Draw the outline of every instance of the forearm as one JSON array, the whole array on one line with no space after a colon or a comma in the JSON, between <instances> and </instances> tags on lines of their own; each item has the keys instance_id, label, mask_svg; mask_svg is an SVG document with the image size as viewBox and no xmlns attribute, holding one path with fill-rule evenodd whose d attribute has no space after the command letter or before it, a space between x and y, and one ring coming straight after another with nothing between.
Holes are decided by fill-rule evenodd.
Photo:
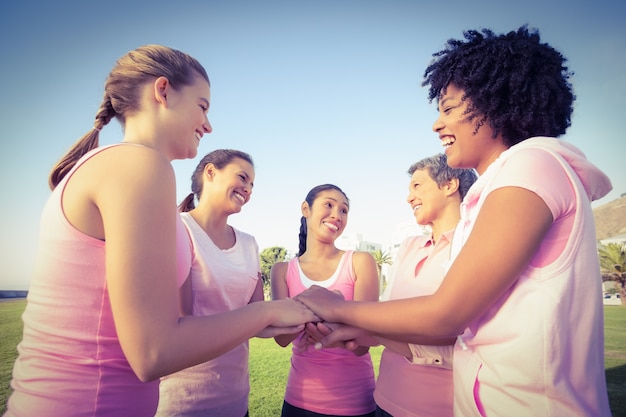
<instances>
[{"instance_id":1,"label":"forearm","mask_svg":"<svg viewBox=\"0 0 626 417\"><path fill-rule=\"evenodd\" d=\"M261 302L251 304L231 312L202 317L186 316L179 319L173 324L138 337L126 344L133 347L124 350L131 366L135 372L142 381L149 381L194 365L208 361L234 348L259 332L271 323L270 306Z\"/></svg>"},{"instance_id":2,"label":"forearm","mask_svg":"<svg viewBox=\"0 0 626 417\"><path fill-rule=\"evenodd\" d=\"M447 346L454 345L456 338L433 338L408 335L405 337L399 337L395 340L379 336L374 336L378 343L404 356L410 360L412 356L412 353L409 344L417 345L438 346Z\"/></svg>"},{"instance_id":3,"label":"forearm","mask_svg":"<svg viewBox=\"0 0 626 417\"><path fill-rule=\"evenodd\" d=\"M401 334L397 335L392 338L387 335L381 334L376 335L372 335L372 338L380 344L387 346L392 343L438 346L452 345L456 342L457 338L456 336L452 337L432 337L416 334Z\"/></svg>"},{"instance_id":4,"label":"forearm","mask_svg":"<svg viewBox=\"0 0 626 417\"><path fill-rule=\"evenodd\" d=\"M278 345L282 347L286 347L287 346L300 335L298 334L282 334L284 335L275 336L274 339Z\"/></svg>"},{"instance_id":5,"label":"forearm","mask_svg":"<svg viewBox=\"0 0 626 417\"><path fill-rule=\"evenodd\" d=\"M437 340L456 337L460 331L455 324L446 320L445 307L437 306L433 301L433 296L381 302L343 302L333 308L331 320L351 325L363 329L372 334L380 337L408 343L422 344L427 341L439 344ZM422 319L428 316L428 320Z\"/></svg>"},{"instance_id":6,"label":"forearm","mask_svg":"<svg viewBox=\"0 0 626 417\"><path fill-rule=\"evenodd\" d=\"M409 359L410 359L412 355L409 347L407 343L381 337L375 337L379 344L384 346Z\"/></svg>"},{"instance_id":7,"label":"forearm","mask_svg":"<svg viewBox=\"0 0 626 417\"><path fill-rule=\"evenodd\" d=\"M368 353L370 348L369 346L363 346L361 345L354 349L353 352L356 356L362 356Z\"/></svg>"}]
</instances>

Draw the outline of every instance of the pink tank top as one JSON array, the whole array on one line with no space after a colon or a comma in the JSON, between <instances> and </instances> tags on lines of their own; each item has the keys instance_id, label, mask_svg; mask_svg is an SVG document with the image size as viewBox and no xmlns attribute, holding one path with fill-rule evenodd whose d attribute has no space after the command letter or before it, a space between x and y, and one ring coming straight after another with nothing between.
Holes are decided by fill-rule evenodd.
<instances>
[{"instance_id":1,"label":"pink tank top","mask_svg":"<svg viewBox=\"0 0 626 417\"><path fill-rule=\"evenodd\" d=\"M122 351L116 332L109 299L105 274L105 242L86 235L74 228L64 216L61 200L68 179L86 161L94 155L116 144L95 149L84 156L51 194L42 212L38 252L23 319L24 325L23 339L18 346L19 355L15 363L11 385L13 392L8 401L6 416L154 416L158 399L158 381L143 383L136 377ZM178 283L182 283L188 274L191 262L191 251L189 239L181 220L177 215L177 235Z\"/></svg>"},{"instance_id":2,"label":"pink tank top","mask_svg":"<svg viewBox=\"0 0 626 417\"><path fill-rule=\"evenodd\" d=\"M338 348L319 350L310 347L302 352L300 348L300 338L293 341L291 366L286 388L285 401L293 406L319 413L334 415L360 415L374 411L376 407L373 396L375 385L375 379L370 355L357 356L352 352ZM289 292L289 297L293 297L314 284L323 286L331 290L340 290L346 300L353 300L355 278L352 266L353 251L346 251L332 277L322 282L310 281L300 269L297 257L289 261L286 279Z\"/></svg>"}]
</instances>

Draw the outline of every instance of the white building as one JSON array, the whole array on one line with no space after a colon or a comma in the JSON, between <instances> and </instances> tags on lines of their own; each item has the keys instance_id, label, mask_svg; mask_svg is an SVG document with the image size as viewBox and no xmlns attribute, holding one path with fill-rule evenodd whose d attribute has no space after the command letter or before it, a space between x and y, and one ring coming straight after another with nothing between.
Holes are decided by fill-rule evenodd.
<instances>
[{"instance_id":1,"label":"white building","mask_svg":"<svg viewBox=\"0 0 626 417\"><path fill-rule=\"evenodd\" d=\"M376 243L363 240L363 238L361 234L348 235L344 234L339 237L335 243L337 247L342 250L352 250L370 252L376 251L381 249L382 245L380 243Z\"/></svg>"},{"instance_id":2,"label":"white building","mask_svg":"<svg viewBox=\"0 0 626 417\"><path fill-rule=\"evenodd\" d=\"M391 265L382 265L382 274L386 282L388 280L401 244L408 236L416 236L428 234L430 233L430 227L418 225L413 219L408 221L404 222L397 225L392 237L391 241L385 251L391 257Z\"/></svg>"},{"instance_id":3,"label":"white building","mask_svg":"<svg viewBox=\"0 0 626 417\"><path fill-rule=\"evenodd\" d=\"M626 245L626 233L624 233L608 238L604 239L599 242L604 245L605 245L609 243L615 243L619 244Z\"/></svg>"}]
</instances>

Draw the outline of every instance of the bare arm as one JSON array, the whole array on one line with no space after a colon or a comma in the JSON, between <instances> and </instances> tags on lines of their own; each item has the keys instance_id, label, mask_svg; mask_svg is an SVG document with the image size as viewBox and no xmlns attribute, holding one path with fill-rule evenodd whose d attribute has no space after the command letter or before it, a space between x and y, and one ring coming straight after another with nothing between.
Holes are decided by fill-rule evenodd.
<instances>
[{"instance_id":1,"label":"bare arm","mask_svg":"<svg viewBox=\"0 0 626 417\"><path fill-rule=\"evenodd\" d=\"M491 192L484 203L472 232L437 292L430 296L376 303L346 303L326 293L324 289L315 287L297 297L326 320L346 323L392 339L421 344L424 337L453 337L461 333L471 321L483 314L517 279L533 257L553 221L551 213L543 200L531 191L515 187L504 187ZM339 329L328 336L328 344L341 338L341 333Z\"/></svg>"},{"instance_id":2,"label":"bare arm","mask_svg":"<svg viewBox=\"0 0 626 417\"><path fill-rule=\"evenodd\" d=\"M205 317L179 317L179 301L176 274L175 220L176 212L175 180L172 165L156 152L143 148L125 146L102 153L115 155L115 160L104 158L94 168L104 179L94 192L93 201L101 216L106 242L106 270L111 306L121 346L132 368L141 380L148 381L211 359L233 348L269 325L288 326L306 323L316 317L292 300L277 304L255 303L231 312Z\"/></svg>"},{"instance_id":3,"label":"bare arm","mask_svg":"<svg viewBox=\"0 0 626 417\"><path fill-rule=\"evenodd\" d=\"M354 301L378 301L379 295L379 290L378 269L375 261L372 255L366 252L355 252L353 255L353 267L355 275L354 297Z\"/></svg>"},{"instance_id":4,"label":"bare arm","mask_svg":"<svg viewBox=\"0 0 626 417\"><path fill-rule=\"evenodd\" d=\"M412 358L412 353L407 342L395 340L380 335L376 335L354 328L349 330L354 333L354 339L349 342L345 340L333 347L342 347L353 351L358 346L365 347L383 345L408 358ZM317 326L310 324L306 325L307 332L315 342L319 342L332 331L341 327L345 335L349 331L346 324L332 323L318 323ZM411 337L412 342L427 345L451 345L455 343L456 338L441 338L423 337L419 338L413 334ZM370 301L374 298L371 294L369 299L363 301ZM376 268L376 277L378 272ZM375 268L375 261L373 265Z\"/></svg>"},{"instance_id":5,"label":"bare arm","mask_svg":"<svg viewBox=\"0 0 626 417\"><path fill-rule=\"evenodd\" d=\"M354 301L378 301L380 292L378 272L378 268L372 255L366 252L355 252L353 255L353 266L355 277L354 295L353 297ZM354 353L358 356L363 355L369 351L370 344L364 344L354 348Z\"/></svg>"},{"instance_id":6,"label":"bare arm","mask_svg":"<svg viewBox=\"0 0 626 417\"><path fill-rule=\"evenodd\" d=\"M404 356L408 359L412 359L413 355L408 343L400 341L373 335L362 329L341 323L319 322L317 323L306 323L306 331L311 339L311 343L322 347L317 343L322 343L324 347L337 347L355 351L360 347L378 346L382 345ZM457 338L430 338L422 337L420 343L412 342L415 344L436 346L453 345ZM331 338L326 338L332 331L338 331L341 337ZM412 339L419 340L414 335Z\"/></svg>"},{"instance_id":7,"label":"bare arm","mask_svg":"<svg viewBox=\"0 0 626 417\"><path fill-rule=\"evenodd\" d=\"M272 300L283 300L288 298L288 289L286 281L286 277L288 266L288 262L280 262L273 265L270 272ZM282 347L288 346L292 341L298 337L298 334L282 334L274 337L276 343Z\"/></svg>"}]
</instances>

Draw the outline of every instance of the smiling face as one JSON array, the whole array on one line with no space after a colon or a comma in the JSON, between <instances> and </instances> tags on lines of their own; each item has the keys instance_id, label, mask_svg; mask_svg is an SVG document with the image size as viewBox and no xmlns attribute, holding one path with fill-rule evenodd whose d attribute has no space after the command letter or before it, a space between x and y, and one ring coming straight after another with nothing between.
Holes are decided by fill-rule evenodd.
<instances>
[{"instance_id":1,"label":"smiling face","mask_svg":"<svg viewBox=\"0 0 626 417\"><path fill-rule=\"evenodd\" d=\"M438 186L436 182L430 175L427 169L414 171L409 182L409 193L407 200L413 210L416 221L420 225L432 225L443 213L448 200L448 195L446 191Z\"/></svg>"},{"instance_id":2,"label":"smiling face","mask_svg":"<svg viewBox=\"0 0 626 417\"><path fill-rule=\"evenodd\" d=\"M174 159L195 158L199 144L204 134L212 132L212 127L208 119L208 112L210 104L210 88L208 82L198 75L193 84L181 87L176 90L170 87L166 93L168 109L173 112L168 115L170 122L167 127L169 136L173 139L170 148Z\"/></svg>"},{"instance_id":3,"label":"smiling face","mask_svg":"<svg viewBox=\"0 0 626 417\"><path fill-rule=\"evenodd\" d=\"M486 120L477 129L475 121L468 120L468 110L470 106L469 100L464 98L464 91L453 84L449 84L440 97L438 105L439 116L433 125L433 129L438 135L445 152L449 166L455 168L475 168L480 175L507 147L500 136L493 138L493 131Z\"/></svg>"},{"instance_id":4,"label":"smiling face","mask_svg":"<svg viewBox=\"0 0 626 417\"><path fill-rule=\"evenodd\" d=\"M332 189L319 192L311 207L304 201L302 208L302 213L307 221L307 234L310 238L314 236L321 240L328 242L334 242L342 233L346 226L348 217L349 205L348 201L343 193Z\"/></svg>"},{"instance_id":5,"label":"smiling face","mask_svg":"<svg viewBox=\"0 0 626 417\"><path fill-rule=\"evenodd\" d=\"M240 212L243 206L250 200L254 184L255 174L254 167L246 160L239 158L235 158L221 169L217 169L213 164L207 164L205 171L206 176L205 183L210 189L202 192L202 196L205 196L220 205L229 214Z\"/></svg>"}]
</instances>

